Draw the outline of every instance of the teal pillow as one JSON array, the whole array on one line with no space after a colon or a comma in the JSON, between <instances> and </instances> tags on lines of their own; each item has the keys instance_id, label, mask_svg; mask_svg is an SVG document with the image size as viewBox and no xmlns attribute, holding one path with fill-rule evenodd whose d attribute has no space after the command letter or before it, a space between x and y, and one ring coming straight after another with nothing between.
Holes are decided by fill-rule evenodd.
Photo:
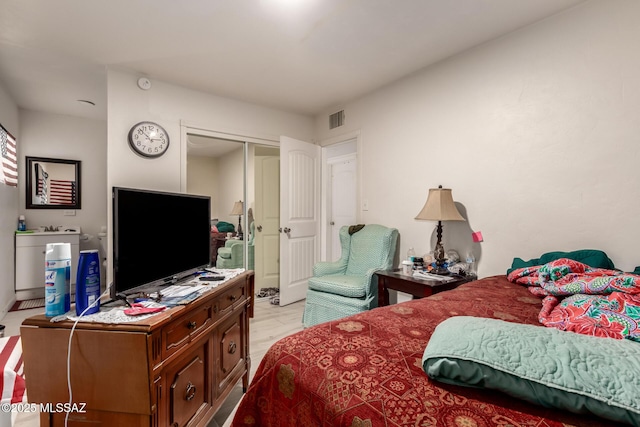
<instances>
[{"instance_id":1,"label":"teal pillow","mask_svg":"<svg viewBox=\"0 0 640 427\"><path fill-rule=\"evenodd\" d=\"M556 251L543 254L540 258L533 259L525 261L520 258L514 258L510 269L507 270L507 275L516 269L541 265L543 265L561 258L566 258L586 264L593 268L615 269L614 263L612 261L605 252L598 250L586 249L568 252Z\"/></svg>"},{"instance_id":2,"label":"teal pillow","mask_svg":"<svg viewBox=\"0 0 640 427\"><path fill-rule=\"evenodd\" d=\"M225 233L230 232L235 232L235 226L232 224L227 222L221 221L220 221L216 224L216 228L217 227L219 232Z\"/></svg>"},{"instance_id":3,"label":"teal pillow","mask_svg":"<svg viewBox=\"0 0 640 427\"><path fill-rule=\"evenodd\" d=\"M519 324L500 320L460 316L447 319L437 326L424 352L423 359L423 368L429 377L435 380L450 384L499 390L512 396L535 404L577 413L588 413L611 420L640 426L640 344L632 341L595 337L539 326Z\"/></svg>"}]
</instances>

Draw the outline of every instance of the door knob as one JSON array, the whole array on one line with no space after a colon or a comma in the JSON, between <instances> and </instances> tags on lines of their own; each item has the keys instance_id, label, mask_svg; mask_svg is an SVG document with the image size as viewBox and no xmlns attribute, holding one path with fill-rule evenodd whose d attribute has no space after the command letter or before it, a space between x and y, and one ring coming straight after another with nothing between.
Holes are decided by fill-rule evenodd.
<instances>
[{"instance_id":1,"label":"door knob","mask_svg":"<svg viewBox=\"0 0 640 427\"><path fill-rule=\"evenodd\" d=\"M289 234L291 231L291 229L287 227L286 227L283 229L284 233Z\"/></svg>"},{"instance_id":2,"label":"door knob","mask_svg":"<svg viewBox=\"0 0 640 427\"><path fill-rule=\"evenodd\" d=\"M262 226L260 225L259 224L256 228L258 232L261 232L262 230Z\"/></svg>"},{"instance_id":3,"label":"door knob","mask_svg":"<svg viewBox=\"0 0 640 427\"><path fill-rule=\"evenodd\" d=\"M332 225L335 225L335 223L336 222L332 221L331 220L330 225L334 226Z\"/></svg>"}]
</instances>

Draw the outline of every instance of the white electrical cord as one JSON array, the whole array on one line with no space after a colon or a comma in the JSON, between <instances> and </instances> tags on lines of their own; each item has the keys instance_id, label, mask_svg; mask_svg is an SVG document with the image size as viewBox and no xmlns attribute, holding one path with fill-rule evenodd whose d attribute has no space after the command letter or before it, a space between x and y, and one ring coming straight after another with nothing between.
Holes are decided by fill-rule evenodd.
<instances>
[{"instance_id":1,"label":"white electrical cord","mask_svg":"<svg viewBox=\"0 0 640 427\"><path fill-rule=\"evenodd\" d=\"M98 303L103 296L107 295L110 290L111 286L110 284L103 293L79 315L71 329L69 339L68 345L67 362L67 383L69 395L69 403L68 408L70 409L66 412L65 421L65 427L68 427L68 418L71 412L73 400L71 381L70 369L71 347L73 334L76 327L83 315L97 303Z\"/></svg>"}]
</instances>

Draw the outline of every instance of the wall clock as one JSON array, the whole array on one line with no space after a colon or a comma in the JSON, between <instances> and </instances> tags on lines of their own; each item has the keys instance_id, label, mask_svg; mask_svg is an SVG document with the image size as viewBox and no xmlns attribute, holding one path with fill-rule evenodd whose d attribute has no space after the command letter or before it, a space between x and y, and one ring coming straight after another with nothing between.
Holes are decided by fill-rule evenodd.
<instances>
[{"instance_id":1,"label":"wall clock","mask_svg":"<svg viewBox=\"0 0 640 427\"><path fill-rule=\"evenodd\" d=\"M134 152L144 157L153 158L161 156L167 151L169 144L169 135L162 126L152 122L145 121L136 124L131 128L128 135L128 139L130 146Z\"/></svg>"}]
</instances>

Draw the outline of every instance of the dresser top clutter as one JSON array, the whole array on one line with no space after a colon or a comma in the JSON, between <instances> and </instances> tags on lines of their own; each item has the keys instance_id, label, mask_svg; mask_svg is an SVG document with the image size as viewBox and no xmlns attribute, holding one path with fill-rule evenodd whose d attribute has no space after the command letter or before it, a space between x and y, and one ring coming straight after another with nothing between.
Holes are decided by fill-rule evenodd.
<instances>
[{"instance_id":1,"label":"dresser top clutter","mask_svg":"<svg viewBox=\"0 0 640 427\"><path fill-rule=\"evenodd\" d=\"M100 425L177 426L206 426L240 379L246 391L250 367L249 348L249 319L253 313L254 273L246 270L223 282L207 282L211 288L189 303L169 308L142 320L124 323L78 322L71 342L70 375L74 401L86 403L86 411L69 413L69 426L91 423ZM24 320L21 329L27 386L30 403L68 402L67 371L67 350L73 322L69 320L53 322L42 314ZM42 412L40 416L40 426L64 426L66 414Z\"/></svg>"}]
</instances>

